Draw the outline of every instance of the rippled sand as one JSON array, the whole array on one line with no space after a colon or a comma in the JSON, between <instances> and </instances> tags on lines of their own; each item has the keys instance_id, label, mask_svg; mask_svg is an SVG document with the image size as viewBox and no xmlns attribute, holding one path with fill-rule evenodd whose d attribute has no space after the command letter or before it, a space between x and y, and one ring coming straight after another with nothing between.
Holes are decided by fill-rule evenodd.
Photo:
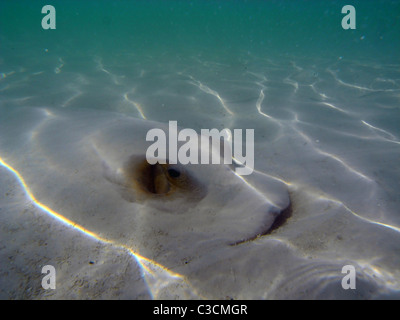
<instances>
[{"instance_id":1,"label":"rippled sand","mask_svg":"<svg viewBox=\"0 0 400 320\"><path fill-rule=\"evenodd\" d=\"M214 59L200 55L186 56L164 54L157 57L135 55L128 52L111 57L85 56L72 58L57 56L44 50L43 67L38 63L11 65L0 64L0 104L3 109L17 110L23 107L37 107L50 117L52 108L101 110L113 117L115 113L165 123L175 119L181 128L255 129L255 169L287 183L293 202L293 215L272 234L258 239L238 254L231 251L190 264L168 269L96 234L96 230L69 229L74 222L64 220L57 207L50 208L37 197L12 160L18 158L11 145L30 145L37 129L28 127L31 120L27 118L25 136L0 128L0 174L2 182L0 188L2 261L8 261L2 275L1 298L223 298L365 298L394 297L400 288L400 219L399 210L400 112L400 65L350 60L339 57L335 61L292 57L270 58L245 52L235 59ZM39 285L41 277L39 263L56 263L60 270L57 291L44 292ZM344 290L340 287L342 265L353 264L357 271L358 291ZM39 219L41 228L29 222Z\"/></svg>"}]
</instances>

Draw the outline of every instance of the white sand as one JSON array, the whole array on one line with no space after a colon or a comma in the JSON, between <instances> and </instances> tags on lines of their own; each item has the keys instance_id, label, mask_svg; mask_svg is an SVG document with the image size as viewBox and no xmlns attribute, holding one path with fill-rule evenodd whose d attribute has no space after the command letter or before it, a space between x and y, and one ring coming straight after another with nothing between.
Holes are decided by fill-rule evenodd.
<instances>
[{"instance_id":1,"label":"white sand","mask_svg":"<svg viewBox=\"0 0 400 320\"><path fill-rule=\"evenodd\" d=\"M88 69L81 73L80 62L56 59L58 71L32 68L3 70L7 76L1 80L0 158L4 161L0 169L1 268L0 297L21 299L94 298L243 298L399 298L400 282L400 196L400 164L399 66L343 61L332 62L294 59L273 60L243 55L242 61L214 61L196 57L173 63L135 58L107 59L92 57L83 63ZM257 171L280 179L287 184L291 195L293 210L292 217L272 234L234 247L215 245L211 238L207 254L194 251L184 262L181 254L168 247L167 256L155 262L168 261L168 268L139 259L117 243L130 243L126 240L103 242L102 221L98 221L98 228L91 229L100 239L94 239L56 219L31 200L21 185L21 176L36 200L57 212L85 208L93 215L91 221L96 221L96 211L107 209L88 206L96 202L96 193L85 203L82 197L74 204L74 190L60 189L60 180L76 182L80 178L70 174L58 151L68 153L68 146L55 145L51 133L52 110L62 108L68 118L72 110L86 108L104 111L103 118L109 120L125 115L164 122L177 119L179 126L198 130L202 128L255 128L255 167ZM53 264L57 271L57 290L49 291L41 288L41 265ZM357 290L343 290L341 285L343 265L353 264L357 272ZM71 121L68 137L85 138L87 129ZM114 195L101 201L118 208L123 200ZM55 195L64 192L68 200L58 203ZM25 112L24 107L39 107L41 112ZM21 113L12 123L6 114ZM60 141L58 129L54 124L54 141ZM90 185L81 185L83 191L89 193ZM20 178L6 164L21 172ZM94 125L89 115L85 121ZM84 227L85 218L77 222ZM226 221L227 227L232 227L232 221Z\"/></svg>"}]
</instances>

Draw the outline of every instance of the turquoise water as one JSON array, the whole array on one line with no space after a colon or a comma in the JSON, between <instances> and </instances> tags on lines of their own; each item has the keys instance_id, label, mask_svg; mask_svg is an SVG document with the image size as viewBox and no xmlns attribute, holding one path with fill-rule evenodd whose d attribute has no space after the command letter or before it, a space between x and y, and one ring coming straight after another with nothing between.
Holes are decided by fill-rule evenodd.
<instances>
[{"instance_id":1,"label":"turquoise water","mask_svg":"<svg viewBox=\"0 0 400 320\"><path fill-rule=\"evenodd\" d=\"M80 233L76 247L68 247L70 239L75 237L54 223L46 214L52 210L68 214L71 207L91 211L90 201L108 201L108 190L102 190L101 173L96 174L103 197L90 192L75 174L74 161L80 157L89 163L98 158L76 142L102 130L108 119L136 118L163 122L177 120L179 126L199 130L203 128L255 129L255 170L285 183L292 197L293 217L273 235L235 257L220 253L194 259L196 266L186 269L174 260L166 267L185 276L183 295L172 290L166 297L191 297L199 292L203 298L364 298L389 297L400 290L400 240L400 170L400 1L314 1L310 0L274 1L66 1L4 1L0 2L0 178L7 183L0 183L0 219L5 231L0 234L0 242L5 244L0 257L2 261L23 252L17 265L23 271L16 273L14 264L6 264L9 276L0 276L0 298L47 298L37 283L36 265L41 262L53 263L56 256L65 273L64 284L51 298L121 298L106 286L84 291L74 291L76 277L64 264L80 264L85 253L92 244ZM147 283L137 266L134 285L121 290L131 298L157 298L158 284L178 279L155 268L161 280ZM340 290L341 266L353 263L361 275L361 290L344 292ZM41 27L43 6L49 4L56 8L56 30L45 30ZM342 29L342 7L349 4L356 8L356 30ZM27 219L25 197L22 188L44 205ZM61 185L64 180L79 185L80 194ZM45 249L36 243L47 242L39 236L51 238L56 244ZM117 249L104 249L110 256L102 264L107 267ZM77 274L95 278L99 275L86 273L86 265ZM114 199L118 208L128 206L119 197ZM36 225L37 221L48 218L50 226ZM51 232L54 228L60 231L60 244ZM66 136L57 135L57 120ZM129 235L122 237L123 245L131 244ZM94 233L99 230L86 227L84 217L80 223ZM262 278L247 279L253 272ZM92 225L107 229L101 221ZM230 277L235 274L235 281L224 281ZM69 141L64 147L57 141Z\"/></svg>"},{"instance_id":2,"label":"turquoise water","mask_svg":"<svg viewBox=\"0 0 400 320\"><path fill-rule=\"evenodd\" d=\"M19 57L29 48L33 51L47 48L56 54L75 53L117 54L126 50L146 54L150 52L154 54L163 52L186 54L194 53L223 54L234 57L240 52L249 51L258 54L300 55L308 54L330 56L366 57L378 59L396 59L400 46L398 34L400 5L398 1L353 1L357 15L357 30L344 31L341 27L342 14L340 9L348 3L344 1L150 1L51 1L57 12L56 21L56 30L46 31L41 28L41 7L49 3L42 1L3 1L0 5L2 44L2 50L10 50Z\"/></svg>"},{"instance_id":3,"label":"turquoise water","mask_svg":"<svg viewBox=\"0 0 400 320\"><path fill-rule=\"evenodd\" d=\"M348 3L343 1L156 1L51 1L56 10L56 30L42 30L41 25L41 7L49 3L42 1L2 1L0 5L2 52L4 56L23 57L28 53L34 58L41 59L45 47L53 54L77 56L85 54L114 55L126 52L133 52L141 54L173 54L185 55L202 53L220 58L220 55L234 59L246 52L268 56L275 55L307 55L334 58L340 56L353 59L368 58L378 61L397 61L400 47L399 32L399 19L400 5L399 1L353 1L356 11L357 29L345 31L341 27L341 21L344 16L341 12L341 8Z\"/></svg>"},{"instance_id":4,"label":"turquoise water","mask_svg":"<svg viewBox=\"0 0 400 320\"><path fill-rule=\"evenodd\" d=\"M185 104L197 104L183 99L190 89L175 87L191 77L201 82L207 78L218 86L228 81L238 81L234 92L228 92L227 101L239 101L255 98L259 93L257 84L250 88L255 79L251 72L264 76L278 85L285 79L304 67L301 84L309 85L313 79L322 80L321 91L329 87L333 71L344 82L371 89L397 89L400 44L399 33L400 1L371 1L354 1L356 12L356 30L345 30L341 27L343 1L52 1L56 11L56 30L44 30L41 26L43 1L1 1L0 6L0 62L2 102L11 105L22 98L31 105L63 106L67 103L81 107L114 110L118 107L116 101L136 87L136 96L143 101L149 98L149 90L167 90L169 95L156 100L170 99L171 93L181 96ZM356 97L342 87L332 94L336 97L349 95L349 100ZM282 91L272 88L270 95L283 103ZM153 120L167 120L156 116ZM149 75L148 81L140 78ZM18 83L18 89L14 89L14 84ZM256 88L254 94L248 92Z\"/></svg>"}]
</instances>

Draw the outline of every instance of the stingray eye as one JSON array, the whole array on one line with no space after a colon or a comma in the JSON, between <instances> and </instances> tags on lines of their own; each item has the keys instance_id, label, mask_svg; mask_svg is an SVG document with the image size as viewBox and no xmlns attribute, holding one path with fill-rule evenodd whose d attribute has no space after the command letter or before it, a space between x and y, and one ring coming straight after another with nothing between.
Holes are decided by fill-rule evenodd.
<instances>
[{"instance_id":1,"label":"stingray eye","mask_svg":"<svg viewBox=\"0 0 400 320\"><path fill-rule=\"evenodd\" d=\"M170 177L173 178L177 178L181 175L180 171L177 170L172 168L169 168L167 171Z\"/></svg>"},{"instance_id":2,"label":"stingray eye","mask_svg":"<svg viewBox=\"0 0 400 320\"><path fill-rule=\"evenodd\" d=\"M150 164L145 157L137 156L131 156L125 164L124 169L124 173L126 180L124 186L129 193L129 188L135 189L133 196L133 200L127 200L132 202L145 200L146 195L151 197L155 196L159 199L167 199L160 196L167 196L171 199L175 195L179 197L185 196L187 201L194 200L198 201L204 197L206 193L206 188L182 166L174 164L170 165L167 158L166 163L160 163Z\"/></svg>"}]
</instances>

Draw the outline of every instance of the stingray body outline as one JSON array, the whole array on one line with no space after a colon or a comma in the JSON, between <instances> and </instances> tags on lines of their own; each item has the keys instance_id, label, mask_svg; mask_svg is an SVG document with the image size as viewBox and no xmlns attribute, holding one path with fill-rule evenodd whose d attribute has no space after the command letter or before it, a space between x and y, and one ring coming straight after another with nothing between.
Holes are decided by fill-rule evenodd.
<instances>
[{"instance_id":1,"label":"stingray body outline","mask_svg":"<svg viewBox=\"0 0 400 320\"><path fill-rule=\"evenodd\" d=\"M101 184L105 185L110 182L114 185L115 190L106 191L106 195L113 193L113 202L121 195L121 188L131 193L133 204L140 198L126 187L126 174L124 178L124 164L130 156L129 145L116 146L115 141L127 136L129 130L135 131L137 126L152 122L129 118L114 114L111 118L109 113L100 115L99 119L91 119L97 130L93 130L93 126L85 127L81 124L86 122L96 113L85 111L77 111L71 118L69 112L44 108L40 109L26 108L23 111L33 119L39 115L39 118L29 131L29 142L24 149L15 151L20 157L13 162L23 161L17 167L21 175L27 176L31 180L23 184L28 185L37 195L30 194L32 199L40 198L42 203L48 203L45 209L51 212L52 202L59 208L67 208L65 203L72 203L75 207L64 211L78 212L74 215L64 216L71 225L80 225L82 230L96 230L95 223L90 224L82 223L87 218L95 220L95 216L101 209L97 212L92 211L83 219L79 212L86 212L78 208L87 208L89 204L84 203L89 197L90 203L95 204L90 198L95 191L106 189L96 189L96 185ZM264 233L269 228L280 211L279 206L269 201L259 192L254 192L255 188L250 188L247 182L240 178L226 165L221 169L211 166L214 173L222 171L222 181L216 180L216 190L224 190L226 201L231 201L230 188L235 192L243 193L242 197L254 197L256 204L261 208L250 209L257 213L256 221L247 221L238 213L233 220L232 225L234 229L233 234L239 230L241 222L248 223L251 228L261 225L252 231L244 233L237 239L229 239L230 231L222 227L222 239L225 244L238 243ZM193 198L185 193L175 197L163 198L173 209L174 213L191 211L196 201L201 203L196 209L199 216L204 206L202 202L203 196ZM151 206L153 211L145 213L150 217L161 211L173 218L177 216L166 212L158 198L151 197L140 204L141 208ZM218 221L218 210L212 206L219 203L225 213L226 217L234 217L230 208L225 208L218 195L211 194L211 204L207 207L208 212L213 211L210 218ZM200 219L194 215L191 219L195 225L181 232L180 237L193 230L195 235L194 240L200 243L203 230L198 227ZM96 232L99 238L117 240L107 234L106 226L100 233ZM93 190L87 192L87 198L80 197L79 192L86 192L83 184L89 184ZM205 173L212 177L204 166L198 168L204 172L191 180L202 179ZM184 202L183 198L190 199L191 203L185 204L180 208L174 204ZM210 233L216 235L217 243L221 233L218 227ZM100 164L103 172L97 171L96 176L93 182L93 167L99 170ZM282 183L275 181L268 183L280 184L277 193L282 192ZM68 153L78 155L66 160ZM287 203L288 199L285 194L281 203ZM11 155L16 144L9 146ZM123 243L130 247L136 241ZM78 192L70 191L75 187L80 188ZM79 164L88 160L86 167ZM207 225L206 230L212 229L213 225ZM14 114L15 119L19 117L21 109L18 114ZM83 181L77 185L74 179ZM172 226L166 218L165 224ZM26 138L26 134L21 135L21 139ZM161 217L153 217L156 222ZM156 256L148 257L153 261ZM207 188L203 188L207 192L211 192ZM56 189L64 189L57 193ZM141 252L136 248L133 252ZM87 231L88 235L95 232ZM236 180L233 185L230 180ZM68 170L68 166L75 169ZM103 215L102 219L109 218ZM78 177L73 177L74 172ZM77 199L74 204L72 199ZM71 152L65 150L71 148ZM94 159L94 153L98 158ZM147 130L140 129L145 133ZM249 220L254 218L250 215ZM76 120L78 115L80 121ZM20 154L25 153L25 157Z\"/></svg>"}]
</instances>

